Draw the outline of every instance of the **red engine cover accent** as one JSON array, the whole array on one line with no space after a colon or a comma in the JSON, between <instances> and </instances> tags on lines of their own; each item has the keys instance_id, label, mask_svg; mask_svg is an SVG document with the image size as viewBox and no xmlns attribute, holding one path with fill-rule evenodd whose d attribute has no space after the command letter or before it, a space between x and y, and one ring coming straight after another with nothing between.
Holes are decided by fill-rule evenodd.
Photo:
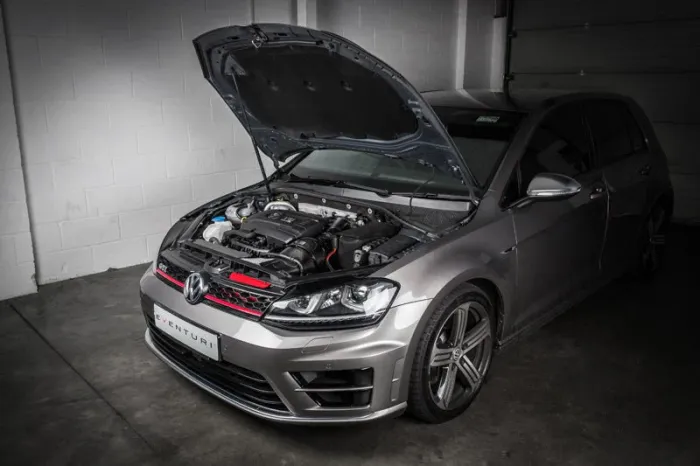
<instances>
[{"instance_id":1,"label":"red engine cover accent","mask_svg":"<svg viewBox=\"0 0 700 466\"><path fill-rule=\"evenodd\" d=\"M239 283L253 287L263 289L269 288L272 283L262 280L239 273L234 272L229 275L229 279L235 282Z\"/></svg>"}]
</instances>

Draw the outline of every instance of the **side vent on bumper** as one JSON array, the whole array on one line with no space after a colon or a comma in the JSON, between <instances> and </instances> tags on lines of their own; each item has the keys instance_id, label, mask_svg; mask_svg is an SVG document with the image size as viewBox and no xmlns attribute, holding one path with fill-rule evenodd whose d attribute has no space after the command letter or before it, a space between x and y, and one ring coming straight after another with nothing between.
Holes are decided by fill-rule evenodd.
<instances>
[{"instance_id":1,"label":"side vent on bumper","mask_svg":"<svg viewBox=\"0 0 700 466\"><path fill-rule=\"evenodd\" d=\"M365 408L370 405L373 387L373 368L367 368L354 370L305 372L292 372L291 374L300 387L296 391L305 393L323 408Z\"/></svg>"}]
</instances>

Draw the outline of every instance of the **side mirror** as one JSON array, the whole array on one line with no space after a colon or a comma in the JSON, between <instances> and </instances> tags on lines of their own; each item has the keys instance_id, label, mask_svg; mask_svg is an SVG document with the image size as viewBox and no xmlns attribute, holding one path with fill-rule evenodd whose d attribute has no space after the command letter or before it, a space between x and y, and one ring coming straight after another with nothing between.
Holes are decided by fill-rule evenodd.
<instances>
[{"instance_id":1,"label":"side mirror","mask_svg":"<svg viewBox=\"0 0 700 466\"><path fill-rule=\"evenodd\" d=\"M540 173L533 178L529 184L526 193L526 197L522 198L511 206L513 208L523 207L537 201L566 199L575 195L580 192L582 188L580 184L572 178L565 175L554 173Z\"/></svg>"},{"instance_id":2,"label":"side mirror","mask_svg":"<svg viewBox=\"0 0 700 466\"><path fill-rule=\"evenodd\" d=\"M526 193L528 198L532 200L546 200L563 199L571 197L579 193L582 188L580 184L572 178L565 175L553 173L542 173L535 176L529 184Z\"/></svg>"}]
</instances>

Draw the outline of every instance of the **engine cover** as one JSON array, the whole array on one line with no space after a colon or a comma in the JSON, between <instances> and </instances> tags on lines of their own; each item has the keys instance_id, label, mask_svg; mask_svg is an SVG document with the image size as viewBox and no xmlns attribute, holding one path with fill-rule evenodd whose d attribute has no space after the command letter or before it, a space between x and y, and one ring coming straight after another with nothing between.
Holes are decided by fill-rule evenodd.
<instances>
[{"instance_id":1,"label":"engine cover","mask_svg":"<svg viewBox=\"0 0 700 466\"><path fill-rule=\"evenodd\" d=\"M286 245L302 237L313 237L321 233L324 228L324 224L323 220L315 216L301 212L285 210L269 210L254 214L247 218L240 226L240 231L249 232L265 236L268 240L282 245Z\"/></svg>"}]
</instances>

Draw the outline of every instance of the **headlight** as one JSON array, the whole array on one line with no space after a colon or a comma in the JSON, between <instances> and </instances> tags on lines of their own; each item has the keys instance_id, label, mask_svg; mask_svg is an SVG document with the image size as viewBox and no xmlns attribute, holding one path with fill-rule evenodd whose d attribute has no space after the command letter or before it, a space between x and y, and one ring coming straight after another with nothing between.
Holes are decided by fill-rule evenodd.
<instances>
[{"instance_id":1,"label":"headlight","mask_svg":"<svg viewBox=\"0 0 700 466\"><path fill-rule=\"evenodd\" d=\"M391 281L374 281L355 283L332 288L314 293L296 296L273 303L270 310L264 318L269 323L281 326L299 329L320 329L358 327L372 325L381 319L391 304L398 291L398 286Z\"/></svg>"}]
</instances>

